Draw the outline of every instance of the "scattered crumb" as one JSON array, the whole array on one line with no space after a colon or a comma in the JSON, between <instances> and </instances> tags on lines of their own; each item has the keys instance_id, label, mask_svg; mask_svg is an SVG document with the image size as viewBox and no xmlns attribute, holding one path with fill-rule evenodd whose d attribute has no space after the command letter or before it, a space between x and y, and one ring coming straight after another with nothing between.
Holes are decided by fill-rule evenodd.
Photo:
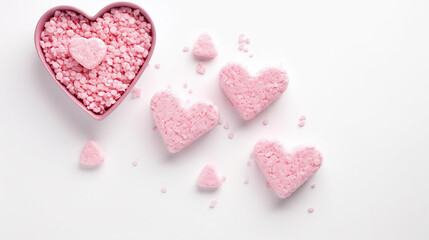
<instances>
[{"instance_id":1,"label":"scattered crumb","mask_svg":"<svg viewBox=\"0 0 429 240\"><path fill-rule=\"evenodd\" d=\"M185 87L185 90L188 86L188 84L186 82L183 86L184 89Z\"/></svg>"},{"instance_id":2,"label":"scattered crumb","mask_svg":"<svg viewBox=\"0 0 429 240\"><path fill-rule=\"evenodd\" d=\"M264 124L262 125L266 125L264 126L268 125L269 121L268 119L264 119L262 123Z\"/></svg>"},{"instance_id":3,"label":"scattered crumb","mask_svg":"<svg viewBox=\"0 0 429 240\"><path fill-rule=\"evenodd\" d=\"M249 179L245 179L243 183L245 184L249 184Z\"/></svg>"},{"instance_id":4,"label":"scattered crumb","mask_svg":"<svg viewBox=\"0 0 429 240\"><path fill-rule=\"evenodd\" d=\"M162 193L166 193L167 189L164 187L162 187L161 190Z\"/></svg>"},{"instance_id":5,"label":"scattered crumb","mask_svg":"<svg viewBox=\"0 0 429 240\"><path fill-rule=\"evenodd\" d=\"M160 68L160 64L158 62L156 65L155 63L155 68L158 69Z\"/></svg>"},{"instance_id":6,"label":"scattered crumb","mask_svg":"<svg viewBox=\"0 0 429 240\"><path fill-rule=\"evenodd\" d=\"M306 120L306 116L302 115L299 120L302 121L302 120Z\"/></svg>"},{"instance_id":7,"label":"scattered crumb","mask_svg":"<svg viewBox=\"0 0 429 240\"><path fill-rule=\"evenodd\" d=\"M217 204L217 200L212 200L210 204L210 208L214 208Z\"/></svg>"},{"instance_id":8,"label":"scattered crumb","mask_svg":"<svg viewBox=\"0 0 429 240\"><path fill-rule=\"evenodd\" d=\"M186 46L181 50L184 52L188 52L189 51L189 47L187 46Z\"/></svg>"},{"instance_id":9,"label":"scattered crumb","mask_svg":"<svg viewBox=\"0 0 429 240\"><path fill-rule=\"evenodd\" d=\"M317 185L313 183L312 185L311 183L311 188L315 188L316 186Z\"/></svg>"},{"instance_id":10,"label":"scattered crumb","mask_svg":"<svg viewBox=\"0 0 429 240\"><path fill-rule=\"evenodd\" d=\"M253 54L249 54L249 58L253 58L254 55Z\"/></svg>"},{"instance_id":11,"label":"scattered crumb","mask_svg":"<svg viewBox=\"0 0 429 240\"><path fill-rule=\"evenodd\" d=\"M309 207L308 210L309 213L313 213L314 212L314 208L313 207Z\"/></svg>"},{"instance_id":12,"label":"scattered crumb","mask_svg":"<svg viewBox=\"0 0 429 240\"><path fill-rule=\"evenodd\" d=\"M230 124L226 123L223 125L224 129L229 129L229 125Z\"/></svg>"},{"instance_id":13,"label":"scattered crumb","mask_svg":"<svg viewBox=\"0 0 429 240\"><path fill-rule=\"evenodd\" d=\"M135 166L133 167L137 166L138 162L137 164L137 161L133 161L132 164L132 166Z\"/></svg>"},{"instance_id":14,"label":"scattered crumb","mask_svg":"<svg viewBox=\"0 0 429 240\"><path fill-rule=\"evenodd\" d=\"M190 94L194 93L193 92L192 89L189 89L188 92Z\"/></svg>"},{"instance_id":15,"label":"scattered crumb","mask_svg":"<svg viewBox=\"0 0 429 240\"><path fill-rule=\"evenodd\" d=\"M239 51L248 52L248 47L247 49L246 45L250 44L250 39L243 34L241 34L240 33L238 42L239 44ZM253 54L250 56L249 54L249 57L254 57L253 56Z\"/></svg>"},{"instance_id":16,"label":"scattered crumb","mask_svg":"<svg viewBox=\"0 0 429 240\"><path fill-rule=\"evenodd\" d=\"M247 162L247 166L251 166L252 162L253 161L249 160Z\"/></svg>"},{"instance_id":17,"label":"scattered crumb","mask_svg":"<svg viewBox=\"0 0 429 240\"><path fill-rule=\"evenodd\" d=\"M196 69L197 72L202 75L205 74L206 70L206 66L202 63L198 63Z\"/></svg>"},{"instance_id":18,"label":"scattered crumb","mask_svg":"<svg viewBox=\"0 0 429 240\"><path fill-rule=\"evenodd\" d=\"M299 125L299 127L303 127L305 124L305 120L300 120Z\"/></svg>"},{"instance_id":19,"label":"scattered crumb","mask_svg":"<svg viewBox=\"0 0 429 240\"><path fill-rule=\"evenodd\" d=\"M139 98L141 95L141 93L143 89L139 87L134 87L132 91L132 96L133 100L135 98Z\"/></svg>"},{"instance_id":20,"label":"scattered crumb","mask_svg":"<svg viewBox=\"0 0 429 240\"><path fill-rule=\"evenodd\" d=\"M233 132L229 132L228 134L228 138L231 139L235 136L234 135Z\"/></svg>"},{"instance_id":21,"label":"scattered crumb","mask_svg":"<svg viewBox=\"0 0 429 240\"><path fill-rule=\"evenodd\" d=\"M222 125L223 121L221 118L219 118L218 123L220 125Z\"/></svg>"}]
</instances>

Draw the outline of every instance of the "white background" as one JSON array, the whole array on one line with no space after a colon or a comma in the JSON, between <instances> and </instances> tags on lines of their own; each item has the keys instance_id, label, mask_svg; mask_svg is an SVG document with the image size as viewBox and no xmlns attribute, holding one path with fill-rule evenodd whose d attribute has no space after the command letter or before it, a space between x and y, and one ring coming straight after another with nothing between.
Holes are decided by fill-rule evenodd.
<instances>
[{"instance_id":1,"label":"white background","mask_svg":"<svg viewBox=\"0 0 429 240\"><path fill-rule=\"evenodd\" d=\"M155 23L159 39L150 65L137 84L144 89L140 99L127 98L110 116L98 123L78 107L58 88L42 65L36 53L33 40L34 29L39 17L49 8L63 4L73 5L93 15L110 2L89 0L51 1L14 0L2 3L0 71L1 90L0 137L0 239L197 239L429 239L428 153L429 53L429 6L427 1L368 0L356 1L271 1L211 1L139 0L135 2L147 10ZM170 85L176 91L185 93L183 83L187 83L193 91L192 96L211 100L219 106L223 120L229 123L235 136L232 140L227 138L228 131L219 126L179 154L168 154L158 133L153 131L148 102L154 93ZM254 144L263 137L279 139L287 149L303 144L313 144L324 153L324 164L315 176L288 199L278 199L271 189L266 189L265 180L256 165L245 166ZM228 103L219 86L217 76L219 69L229 61L241 62L254 73L263 67L282 64L290 75L290 86L280 99L251 121L245 123ZM195 71L196 62L190 53L182 53L183 46L191 46L199 34L205 31L211 34L219 50L219 56L208 64L206 75L198 75ZM218 191L209 193L198 191L195 182L202 167L209 162L214 163L228 179ZM90 138L99 141L107 157L104 166L93 170L82 169L78 163L81 148ZM250 50L254 58L238 50L238 36L242 32L251 38ZM307 123L302 129L297 126L300 115L307 115ZM209 209L211 199L219 200L215 209ZM308 206L316 208L312 215L307 212ZM161 63L161 70L154 69L154 63ZM167 194L160 193L161 187L167 187ZM268 126L261 125L264 118L269 120ZM138 161L138 167L131 166L131 161ZM247 177L251 184L242 184Z\"/></svg>"}]
</instances>

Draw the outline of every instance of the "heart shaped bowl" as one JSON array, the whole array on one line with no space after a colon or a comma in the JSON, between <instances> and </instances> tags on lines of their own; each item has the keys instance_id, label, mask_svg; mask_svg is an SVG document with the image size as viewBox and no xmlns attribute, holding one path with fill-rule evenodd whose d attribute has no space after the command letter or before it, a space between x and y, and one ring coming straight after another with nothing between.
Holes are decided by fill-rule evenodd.
<instances>
[{"instance_id":1,"label":"heart shaped bowl","mask_svg":"<svg viewBox=\"0 0 429 240\"><path fill-rule=\"evenodd\" d=\"M127 2L116 2L106 6L93 16L88 16L86 13L79 9L71 6L57 6L47 11L39 20L36 26L34 38L36 48L40 59L51 76L56 83L69 97L72 100L96 120L102 120L115 110L133 88L149 63L155 47L156 39L156 31L152 20L145 10L144 10L139 6L135 4ZM102 114L97 114L87 108L82 101L68 91L65 86L58 81L54 72L50 65L47 62L43 51L40 45L41 35L44 28L44 24L52 17L53 17L55 12L59 10L61 11L70 10L82 15L91 21L95 21L99 17L113 8L118 8L120 7L127 7L140 10L141 13L147 22L151 24L151 34L152 40L150 49L146 58L143 64L140 68L135 77L126 90L118 100Z\"/></svg>"}]
</instances>

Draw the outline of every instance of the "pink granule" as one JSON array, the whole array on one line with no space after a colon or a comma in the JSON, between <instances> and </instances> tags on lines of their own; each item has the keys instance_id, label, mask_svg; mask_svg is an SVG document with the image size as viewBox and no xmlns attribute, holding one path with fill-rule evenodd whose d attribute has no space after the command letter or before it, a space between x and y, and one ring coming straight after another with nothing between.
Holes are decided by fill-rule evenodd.
<instances>
[{"instance_id":1,"label":"pink granule","mask_svg":"<svg viewBox=\"0 0 429 240\"><path fill-rule=\"evenodd\" d=\"M308 210L309 213L313 213L314 212L314 208L313 207L309 207Z\"/></svg>"},{"instance_id":2,"label":"pink granule","mask_svg":"<svg viewBox=\"0 0 429 240\"><path fill-rule=\"evenodd\" d=\"M210 208L214 208L217 204L218 203L217 200L212 200L210 203Z\"/></svg>"},{"instance_id":3,"label":"pink granule","mask_svg":"<svg viewBox=\"0 0 429 240\"><path fill-rule=\"evenodd\" d=\"M97 143L93 141L88 141L90 142L87 142L80 156L80 163L87 166L95 166L103 164L105 158L103 153L101 149Z\"/></svg>"},{"instance_id":4,"label":"pink granule","mask_svg":"<svg viewBox=\"0 0 429 240\"><path fill-rule=\"evenodd\" d=\"M285 198L289 196L311 177L321 166L323 158L320 152L313 147L302 147L292 154L285 151L281 145L278 142L265 140L260 140L254 147L253 155L261 170L276 193L281 198Z\"/></svg>"},{"instance_id":5,"label":"pink granule","mask_svg":"<svg viewBox=\"0 0 429 240\"><path fill-rule=\"evenodd\" d=\"M199 64L198 62L196 69L197 73L201 74L201 75L205 74L206 70L206 68L205 64L204 64L200 62Z\"/></svg>"},{"instance_id":6,"label":"pink granule","mask_svg":"<svg viewBox=\"0 0 429 240\"><path fill-rule=\"evenodd\" d=\"M187 89L188 88L188 84L186 82L183 86L184 89Z\"/></svg>"},{"instance_id":7,"label":"pink granule","mask_svg":"<svg viewBox=\"0 0 429 240\"><path fill-rule=\"evenodd\" d=\"M298 123L299 127L303 127L304 126L306 121L306 117L303 115L302 115L299 120L299 125Z\"/></svg>"},{"instance_id":8,"label":"pink granule","mask_svg":"<svg viewBox=\"0 0 429 240\"><path fill-rule=\"evenodd\" d=\"M192 88L191 90L190 88L188 91L188 94L192 94L193 92Z\"/></svg>"},{"instance_id":9,"label":"pink granule","mask_svg":"<svg viewBox=\"0 0 429 240\"><path fill-rule=\"evenodd\" d=\"M228 134L228 138L231 139L235 136L234 135L233 132L229 132Z\"/></svg>"},{"instance_id":10,"label":"pink granule","mask_svg":"<svg viewBox=\"0 0 429 240\"><path fill-rule=\"evenodd\" d=\"M245 184L249 184L249 179L245 179L243 183Z\"/></svg>"},{"instance_id":11,"label":"pink granule","mask_svg":"<svg viewBox=\"0 0 429 240\"><path fill-rule=\"evenodd\" d=\"M133 161L132 164L132 166L136 167L138 165L137 161Z\"/></svg>"},{"instance_id":12,"label":"pink granule","mask_svg":"<svg viewBox=\"0 0 429 240\"><path fill-rule=\"evenodd\" d=\"M302 121L302 120L306 120L306 116L302 115L299 120Z\"/></svg>"},{"instance_id":13,"label":"pink granule","mask_svg":"<svg viewBox=\"0 0 429 240\"><path fill-rule=\"evenodd\" d=\"M162 66L158 63L154 65L156 69L160 69L160 66Z\"/></svg>"},{"instance_id":14,"label":"pink granule","mask_svg":"<svg viewBox=\"0 0 429 240\"><path fill-rule=\"evenodd\" d=\"M148 54L152 44L151 26L144 18L140 11L125 7L112 9L94 21L90 21L83 16L73 11L57 11L45 24L41 34L40 45L44 53L47 62L56 74L56 79L60 82L89 109L98 114L102 114L119 99L134 79ZM73 41L75 53L85 55L81 57L72 57L70 46ZM107 49L105 55L101 54L97 50L103 50L102 41ZM87 67L82 66L78 60ZM101 59L100 63L96 62Z\"/></svg>"},{"instance_id":15,"label":"pink granule","mask_svg":"<svg viewBox=\"0 0 429 240\"><path fill-rule=\"evenodd\" d=\"M224 124L223 123L223 121L220 117L218 123L220 125Z\"/></svg>"},{"instance_id":16,"label":"pink granule","mask_svg":"<svg viewBox=\"0 0 429 240\"><path fill-rule=\"evenodd\" d=\"M217 56L217 51L211 38L209 34L208 33L204 33L199 36L199 37L195 43L194 46L193 50L193 54L198 57L209 59L213 58Z\"/></svg>"},{"instance_id":17,"label":"pink granule","mask_svg":"<svg viewBox=\"0 0 429 240\"><path fill-rule=\"evenodd\" d=\"M255 56L253 54L249 54L249 58L253 58Z\"/></svg>"},{"instance_id":18,"label":"pink granule","mask_svg":"<svg viewBox=\"0 0 429 240\"><path fill-rule=\"evenodd\" d=\"M185 109L180 99L169 90L166 90L153 95L150 106L152 113L152 117L156 125L157 126L167 148L172 154L179 151L193 142L216 126L219 118L219 112L217 107L213 104L206 101L199 101Z\"/></svg>"},{"instance_id":19,"label":"pink granule","mask_svg":"<svg viewBox=\"0 0 429 240\"><path fill-rule=\"evenodd\" d=\"M268 68L258 74L258 76L254 77L249 74L245 68L238 64L232 64L230 63L222 68L219 74L219 79L221 87L232 104L244 120L249 120L253 118L264 109L277 99L287 89L288 83L288 77L285 71L279 68Z\"/></svg>"},{"instance_id":20,"label":"pink granule","mask_svg":"<svg viewBox=\"0 0 429 240\"><path fill-rule=\"evenodd\" d=\"M226 121L224 125L223 124L224 129L229 129L229 125Z\"/></svg>"},{"instance_id":21,"label":"pink granule","mask_svg":"<svg viewBox=\"0 0 429 240\"><path fill-rule=\"evenodd\" d=\"M139 98L141 95L143 89L139 87L134 87L132 91L132 98Z\"/></svg>"},{"instance_id":22,"label":"pink granule","mask_svg":"<svg viewBox=\"0 0 429 240\"><path fill-rule=\"evenodd\" d=\"M250 39L243 34L241 34L240 33L238 42L239 44L239 51L248 52L248 50L247 45L250 44ZM253 58L253 55L252 56Z\"/></svg>"},{"instance_id":23,"label":"pink granule","mask_svg":"<svg viewBox=\"0 0 429 240\"><path fill-rule=\"evenodd\" d=\"M315 188L316 186L317 185L313 183L312 185L311 183L311 188Z\"/></svg>"},{"instance_id":24,"label":"pink granule","mask_svg":"<svg viewBox=\"0 0 429 240\"><path fill-rule=\"evenodd\" d=\"M162 193L166 193L167 191L166 187L162 187L161 190Z\"/></svg>"},{"instance_id":25,"label":"pink granule","mask_svg":"<svg viewBox=\"0 0 429 240\"><path fill-rule=\"evenodd\" d=\"M184 52L188 52L189 51L189 47L187 46L186 46L181 50Z\"/></svg>"},{"instance_id":26,"label":"pink granule","mask_svg":"<svg viewBox=\"0 0 429 240\"><path fill-rule=\"evenodd\" d=\"M262 123L264 124L262 125L266 125L264 126L268 125L269 121L268 119L264 119Z\"/></svg>"},{"instance_id":27,"label":"pink granule","mask_svg":"<svg viewBox=\"0 0 429 240\"><path fill-rule=\"evenodd\" d=\"M203 169L200 174L197 180L197 185L204 188L217 188L221 186L223 182L223 180L218 174L216 169L213 164L212 166L211 164L207 164Z\"/></svg>"}]
</instances>

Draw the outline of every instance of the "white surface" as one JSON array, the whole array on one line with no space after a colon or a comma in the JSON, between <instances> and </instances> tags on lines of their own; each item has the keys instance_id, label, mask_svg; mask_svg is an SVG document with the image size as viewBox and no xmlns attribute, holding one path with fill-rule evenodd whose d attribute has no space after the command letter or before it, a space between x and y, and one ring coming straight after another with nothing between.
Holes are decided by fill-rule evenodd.
<instances>
[{"instance_id":1,"label":"white surface","mask_svg":"<svg viewBox=\"0 0 429 240\"><path fill-rule=\"evenodd\" d=\"M429 239L428 150L429 26L428 1L270 1L134 1L150 12L158 32L158 41L151 64L137 85L144 88L143 96L135 101L129 97L105 120L97 122L76 106L57 87L39 61L33 42L33 31L38 18L51 7L62 4L72 4L93 15L110 1L30 1L16 0L3 3L3 12L0 16L2 30L0 79L2 83L0 125L0 239L7 239L235 239ZM228 132L219 126L190 147L175 155L167 152L158 133L152 130L153 125L148 106L153 93L170 85L180 93L187 82L196 97L206 98L218 103L224 121L229 123L235 136L231 141L227 137ZM291 197L285 200L277 199L271 189L265 189L265 180L256 165L246 166L253 145L262 137L276 137L289 148L302 144L313 144L323 151L326 160L319 172ZM279 100L250 122L243 122L229 104L218 86L217 74L221 66L230 61L242 62L255 72L261 67L283 63L290 76L290 87ZM181 52L185 45L190 46L203 30L211 33L219 49L219 57L208 64L207 73L202 76L195 73L196 62L189 53ZM227 182L215 193L200 193L195 186L196 177L207 162L216 164L220 172L227 176ZM79 168L78 159L83 146L88 139L96 139L103 147L108 157L100 169L89 171ZM250 52L256 56L252 59L238 49L238 36L242 32L251 37ZM297 128L298 119L303 114L307 116L306 127ZM212 198L219 202L215 209L209 208ZM308 206L314 206L315 213L307 213ZM261 125L264 118L270 119L268 126ZM154 63L161 63L161 70L154 69ZM160 188L166 186L168 192L162 195ZM316 189L310 189L311 183L316 183ZM247 177L251 184L242 184ZM138 167L130 165L137 159Z\"/></svg>"}]
</instances>

